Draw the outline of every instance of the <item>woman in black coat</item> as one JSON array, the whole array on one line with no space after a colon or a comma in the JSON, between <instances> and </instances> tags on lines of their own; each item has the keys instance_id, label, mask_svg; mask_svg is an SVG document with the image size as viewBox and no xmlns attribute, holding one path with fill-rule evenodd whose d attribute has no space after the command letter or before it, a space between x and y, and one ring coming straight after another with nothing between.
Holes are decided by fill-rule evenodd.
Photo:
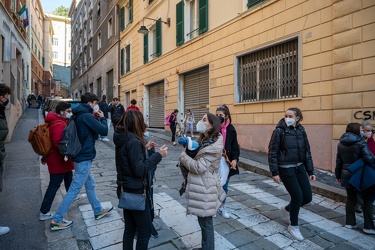
<instances>
[{"instance_id":1,"label":"woman in black coat","mask_svg":"<svg viewBox=\"0 0 375 250\"><path fill-rule=\"evenodd\" d=\"M231 123L231 117L229 109L226 105L223 105L216 108L216 116L222 117L223 121L221 125L221 134L223 135L224 147L227 156L232 165L232 168L230 168L229 174L226 182L223 188L226 193L228 193L228 186L231 175L240 174L238 169L237 164L239 160L240 150L237 139L237 135L236 131L234 127ZM224 199L221 206L218 211L224 218L229 218L229 214L225 207L226 198Z\"/></svg>"},{"instance_id":2,"label":"woman in black coat","mask_svg":"<svg viewBox=\"0 0 375 250\"><path fill-rule=\"evenodd\" d=\"M346 132L341 137L337 148L336 165L335 171L336 179L341 185L342 187L346 188L347 195L346 210L346 223L345 227L352 229L357 227L355 213L355 206L357 202L357 190L349 184L351 174L348 169L349 166L358 160L362 158L365 164L370 167L375 167L374 158L365 141L363 141L360 135L360 123L351 123L347 125ZM366 189L362 192L364 225L363 231L368 234L375 234L375 229L372 217L374 195L375 189L374 187Z\"/></svg>"},{"instance_id":3,"label":"woman in black coat","mask_svg":"<svg viewBox=\"0 0 375 250\"><path fill-rule=\"evenodd\" d=\"M158 164L167 154L167 148L164 144L157 152L146 158L146 151L156 146L156 142L150 141L146 144L144 137L144 133L146 129L142 113L137 111L127 111L121 118L118 124L114 135L116 168L117 172L117 181L118 185L117 194L119 198L122 191L138 194L142 194L146 191L147 196L145 210L141 211L123 209L125 222L125 226L123 238L123 249L133 249L133 244L135 232L138 232L136 249L147 249L149 239L151 235L151 231L152 225L150 209L151 207L149 187L147 177L151 168Z\"/></svg>"},{"instance_id":4,"label":"woman in black coat","mask_svg":"<svg viewBox=\"0 0 375 250\"><path fill-rule=\"evenodd\" d=\"M311 202L312 198L312 191L309 181L315 181L316 177L314 173L313 163L311 155L309 142L304 128L300 123L303 119L301 110L297 108L289 108L285 113L285 118L281 119L273 132L269 145L268 161L273 180L280 185L282 181L292 200L286 207L282 207L281 210L286 218L291 221L288 230L295 239L300 240L304 239L300 231L298 224L298 217L300 208L305 205Z\"/></svg>"}]
</instances>

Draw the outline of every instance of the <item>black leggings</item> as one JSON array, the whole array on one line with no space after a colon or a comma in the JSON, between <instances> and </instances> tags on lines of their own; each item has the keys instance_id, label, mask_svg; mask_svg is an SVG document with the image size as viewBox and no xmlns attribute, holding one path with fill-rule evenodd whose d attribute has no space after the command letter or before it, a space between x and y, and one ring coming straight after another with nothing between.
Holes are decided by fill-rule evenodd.
<instances>
[{"instance_id":1,"label":"black leggings","mask_svg":"<svg viewBox=\"0 0 375 250\"><path fill-rule=\"evenodd\" d=\"M171 123L170 127L172 134L172 142L175 142L176 126L175 124L172 125Z\"/></svg>"},{"instance_id":2,"label":"black leggings","mask_svg":"<svg viewBox=\"0 0 375 250\"><path fill-rule=\"evenodd\" d=\"M300 207L311 202L312 198L312 192L308 176L305 169L303 164L297 167L285 168L279 168L279 174L282 181L286 189L290 195L291 199L290 203L286 206L286 210L290 212L290 221L292 226L298 226L298 218Z\"/></svg>"}]
</instances>

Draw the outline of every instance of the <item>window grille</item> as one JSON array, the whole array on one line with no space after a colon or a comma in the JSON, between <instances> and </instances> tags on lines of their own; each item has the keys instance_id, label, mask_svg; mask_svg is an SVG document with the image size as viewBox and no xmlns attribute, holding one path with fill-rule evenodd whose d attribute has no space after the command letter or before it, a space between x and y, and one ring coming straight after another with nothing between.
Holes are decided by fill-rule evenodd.
<instances>
[{"instance_id":1,"label":"window grille","mask_svg":"<svg viewBox=\"0 0 375 250\"><path fill-rule=\"evenodd\" d=\"M298 88L298 38L294 39L239 57L239 66L238 70L239 80L238 86L239 102L247 102L266 101L299 97L298 96L299 93Z\"/></svg>"}]
</instances>

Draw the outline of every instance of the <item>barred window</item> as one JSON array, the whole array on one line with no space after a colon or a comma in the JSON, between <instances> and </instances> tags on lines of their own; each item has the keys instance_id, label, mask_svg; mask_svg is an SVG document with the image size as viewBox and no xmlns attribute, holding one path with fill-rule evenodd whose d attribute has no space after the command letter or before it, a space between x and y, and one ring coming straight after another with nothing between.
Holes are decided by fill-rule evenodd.
<instances>
[{"instance_id":1,"label":"barred window","mask_svg":"<svg viewBox=\"0 0 375 250\"><path fill-rule=\"evenodd\" d=\"M238 58L238 99L240 103L247 102L267 101L280 99L295 98L299 96L298 81L299 77L298 68L298 38L294 38L294 39L242 56Z\"/></svg>"}]
</instances>

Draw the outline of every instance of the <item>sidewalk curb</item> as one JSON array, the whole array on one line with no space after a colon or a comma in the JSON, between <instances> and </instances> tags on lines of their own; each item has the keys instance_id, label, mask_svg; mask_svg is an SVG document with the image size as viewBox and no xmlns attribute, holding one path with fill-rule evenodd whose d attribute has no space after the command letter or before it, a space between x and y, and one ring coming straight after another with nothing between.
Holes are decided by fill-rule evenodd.
<instances>
[{"instance_id":1,"label":"sidewalk curb","mask_svg":"<svg viewBox=\"0 0 375 250\"><path fill-rule=\"evenodd\" d=\"M346 193L344 189L340 189L336 187L328 185L318 181L311 182L311 184L313 193L318 194L336 201L338 202L342 202L346 203ZM271 174L269 170L269 166L240 156L240 160L238 165L245 170L249 171L266 176L272 178ZM167 142L170 141L170 136L165 135L161 133L160 134L158 129L151 129L150 127L149 131L152 136L162 139L166 140Z\"/></svg>"}]
</instances>

